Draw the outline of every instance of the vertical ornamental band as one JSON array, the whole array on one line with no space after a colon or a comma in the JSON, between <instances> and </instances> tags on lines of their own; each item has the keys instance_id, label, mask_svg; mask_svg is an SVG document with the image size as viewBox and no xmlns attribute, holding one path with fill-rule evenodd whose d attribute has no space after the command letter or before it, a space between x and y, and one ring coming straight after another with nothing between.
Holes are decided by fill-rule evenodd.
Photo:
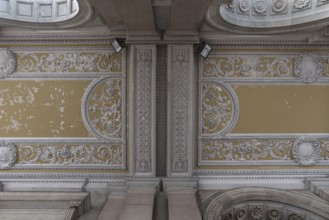
<instances>
[{"instance_id":1,"label":"vertical ornamental band","mask_svg":"<svg viewBox=\"0 0 329 220\"><path fill-rule=\"evenodd\" d=\"M131 45L130 64L130 94L129 119L130 123L129 130L129 134L130 156L131 174L135 176L155 176L155 142L156 144L155 127L156 93L156 45Z\"/></svg>"},{"instance_id":2,"label":"vertical ornamental band","mask_svg":"<svg viewBox=\"0 0 329 220\"><path fill-rule=\"evenodd\" d=\"M193 49L192 45L169 45L168 48L168 142L168 160L167 162L168 176L188 176L192 175L193 157L194 137L194 105L195 105L193 88L194 86L193 53Z\"/></svg>"}]
</instances>

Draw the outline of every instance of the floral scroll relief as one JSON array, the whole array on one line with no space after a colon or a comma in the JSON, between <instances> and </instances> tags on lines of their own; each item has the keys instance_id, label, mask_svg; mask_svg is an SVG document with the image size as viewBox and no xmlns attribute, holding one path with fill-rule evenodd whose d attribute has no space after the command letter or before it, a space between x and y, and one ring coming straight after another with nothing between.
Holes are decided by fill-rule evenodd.
<instances>
[{"instance_id":1,"label":"floral scroll relief","mask_svg":"<svg viewBox=\"0 0 329 220\"><path fill-rule=\"evenodd\" d=\"M30 73L38 72L36 73L57 72L118 72L122 71L122 56L114 53L96 52L83 53L79 52L48 52L44 53L38 52L22 52L17 54L18 60L17 72Z\"/></svg>"},{"instance_id":2,"label":"floral scroll relief","mask_svg":"<svg viewBox=\"0 0 329 220\"><path fill-rule=\"evenodd\" d=\"M64 165L69 164L100 164L121 165L123 157L123 149L122 145L83 145L85 144L77 145L25 145L19 146L18 151L18 160L17 164L60 164Z\"/></svg>"},{"instance_id":3,"label":"floral scroll relief","mask_svg":"<svg viewBox=\"0 0 329 220\"><path fill-rule=\"evenodd\" d=\"M257 56L233 56L229 55L225 56L210 57L203 63L202 68L203 77L242 77L246 78L253 77L294 77L293 72L293 59L289 57L283 57Z\"/></svg>"},{"instance_id":4,"label":"floral scroll relief","mask_svg":"<svg viewBox=\"0 0 329 220\"><path fill-rule=\"evenodd\" d=\"M292 160L291 152L291 148L294 142L290 141L261 141L257 140L239 141L217 140L212 141L203 141L202 146L202 160L215 160L238 161L243 161L272 160Z\"/></svg>"},{"instance_id":5,"label":"floral scroll relief","mask_svg":"<svg viewBox=\"0 0 329 220\"><path fill-rule=\"evenodd\" d=\"M82 113L84 117L84 121L89 131L96 136L102 139L122 138L122 126L123 120L122 116L123 112L122 105L122 80L115 78L108 78L98 81L90 86L87 90L85 94L82 109Z\"/></svg>"},{"instance_id":6,"label":"floral scroll relief","mask_svg":"<svg viewBox=\"0 0 329 220\"><path fill-rule=\"evenodd\" d=\"M15 70L16 66L16 61L15 56L13 52L6 48L0 48L0 78L6 78L10 76Z\"/></svg>"},{"instance_id":7,"label":"floral scroll relief","mask_svg":"<svg viewBox=\"0 0 329 220\"><path fill-rule=\"evenodd\" d=\"M202 117L202 134L207 135L219 134L223 134L227 132L235 125L238 115L238 103L233 89L225 84L213 83L204 83L202 86Z\"/></svg>"}]
</instances>

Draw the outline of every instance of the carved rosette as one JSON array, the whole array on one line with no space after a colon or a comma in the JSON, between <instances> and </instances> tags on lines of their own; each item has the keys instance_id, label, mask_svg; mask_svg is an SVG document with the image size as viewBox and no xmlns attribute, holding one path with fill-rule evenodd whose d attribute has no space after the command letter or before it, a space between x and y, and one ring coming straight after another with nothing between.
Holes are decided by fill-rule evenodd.
<instances>
[{"instance_id":1,"label":"carved rosette","mask_svg":"<svg viewBox=\"0 0 329 220\"><path fill-rule=\"evenodd\" d=\"M0 48L0 78L6 78L10 76L15 70L16 66L16 61L15 56L13 52L6 48Z\"/></svg>"},{"instance_id":2,"label":"carved rosette","mask_svg":"<svg viewBox=\"0 0 329 220\"><path fill-rule=\"evenodd\" d=\"M304 54L296 59L296 61L294 65L294 70L296 77L298 77L301 82L306 83L313 83L317 81L320 78L324 68L322 63L321 62L319 57L314 55Z\"/></svg>"},{"instance_id":3,"label":"carved rosette","mask_svg":"<svg viewBox=\"0 0 329 220\"><path fill-rule=\"evenodd\" d=\"M287 0L272 0L272 11L276 13L280 13L284 12L287 8L288 2L287 4Z\"/></svg>"},{"instance_id":4,"label":"carved rosette","mask_svg":"<svg viewBox=\"0 0 329 220\"><path fill-rule=\"evenodd\" d=\"M207 82L202 84L202 96L201 111L202 129L201 133L204 135L217 135L215 134L223 135L230 131L234 126L237 120L239 110L238 101L234 91L231 87L227 85L222 83L212 82L211 83Z\"/></svg>"},{"instance_id":5,"label":"carved rosette","mask_svg":"<svg viewBox=\"0 0 329 220\"><path fill-rule=\"evenodd\" d=\"M282 214L280 210L276 209L269 209L267 212L267 216L269 220L281 220L282 218Z\"/></svg>"},{"instance_id":6,"label":"carved rosette","mask_svg":"<svg viewBox=\"0 0 329 220\"><path fill-rule=\"evenodd\" d=\"M321 146L319 141L316 139L312 137L305 136L296 140L293 145L292 152L293 157L296 162L301 166L310 166L315 165L318 160L320 157Z\"/></svg>"},{"instance_id":7,"label":"carved rosette","mask_svg":"<svg viewBox=\"0 0 329 220\"><path fill-rule=\"evenodd\" d=\"M16 149L14 145L12 144L2 144L4 143L0 144L0 169L6 169L11 167L16 163L17 157Z\"/></svg>"},{"instance_id":8,"label":"carved rosette","mask_svg":"<svg viewBox=\"0 0 329 220\"><path fill-rule=\"evenodd\" d=\"M104 79L98 80L93 83L88 87L86 91L83 99L82 110L83 119L86 126L89 131L95 136L101 139L105 140L122 138L123 134L122 127L123 120L122 91L122 79L118 78L113 78L109 77Z\"/></svg>"}]
</instances>

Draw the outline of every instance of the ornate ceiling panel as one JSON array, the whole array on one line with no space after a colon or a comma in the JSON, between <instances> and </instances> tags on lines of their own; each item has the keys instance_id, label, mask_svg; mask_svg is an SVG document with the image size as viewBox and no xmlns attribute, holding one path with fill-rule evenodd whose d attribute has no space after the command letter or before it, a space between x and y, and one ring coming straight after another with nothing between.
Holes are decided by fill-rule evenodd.
<instances>
[{"instance_id":1,"label":"ornate ceiling panel","mask_svg":"<svg viewBox=\"0 0 329 220\"><path fill-rule=\"evenodd\" d=\"M301 166L325 166L329 164L327 155L328 151L329 131L327 120L329 108L327 95L329 90L328 71L328 53L324 50L298 47L283 51L269 48L260 48L256 46L245 48L233 48L216 46L208 58L200 60L199 90L198 168L197 173L208 173L207 169L215 169L219 174L224 167L237 170L237 174L244 169L257 167L258 170L267 167L278 167L288 169L297 169Z\"/></svg>"},{"instance_id":2,"label":"ornate ceiling panel","mask_svg":"<svg viewBox=\"0 0 329 220\"><path fill-rule=\"evenodd\" d=\"M97 169L106 170L126 170L126 93L125 52L117 54L107 45L89 46L57 46L47 47L40 45L25 47L17 45L8 49L2 48L4 52L2 70L4 80L0 82L1 86L0 93L1 116L2 123L0 129L1 142L0 151L0 169L33 170L47 169L56 170L93 170Z\"/></svg>"}]
</instances>

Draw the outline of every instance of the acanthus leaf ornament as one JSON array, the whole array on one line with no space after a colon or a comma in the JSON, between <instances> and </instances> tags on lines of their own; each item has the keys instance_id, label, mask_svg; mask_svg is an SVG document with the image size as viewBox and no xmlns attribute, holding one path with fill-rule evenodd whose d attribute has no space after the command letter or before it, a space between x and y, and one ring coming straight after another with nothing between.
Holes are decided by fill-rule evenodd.
<instances>
[{"instance_id":1,"label":"acanthus leaf ornament","mask_svg":"<svg viewBox=\"0 0 329 220\"><path fill-rule=\"evenodd\" d=\"M0 169L7 169L11 167L16 163L17 157L16 149L13 143L7 144L1 143L0 146Z\"/></svg>"},{"instance_id":2,"label":"acanthus leaf ornament","mask_svg":"<svg viewBox=\"0 0 329 220\"><path fill-rule=\"evenodd\" d=\"M307 136L303 136L296 140L293 145L292 152L293 157L295 161L296 162L301 166L312 166L316 164L320 157L321 146L320 142L316 139L312 137Z\"/></svg>"},{"instance_id":3,"label":"acanthus leaf ornament","mask_svg":"<svg viewBox=\"0 0 329 220\"><path fill-rule=\"evenodd\" d=\"M16 61L15 56L13 52L6 48L0 48L0 78L6 78L10 76L15 70L16 66Z\"/></svg>"}]
</instances>

